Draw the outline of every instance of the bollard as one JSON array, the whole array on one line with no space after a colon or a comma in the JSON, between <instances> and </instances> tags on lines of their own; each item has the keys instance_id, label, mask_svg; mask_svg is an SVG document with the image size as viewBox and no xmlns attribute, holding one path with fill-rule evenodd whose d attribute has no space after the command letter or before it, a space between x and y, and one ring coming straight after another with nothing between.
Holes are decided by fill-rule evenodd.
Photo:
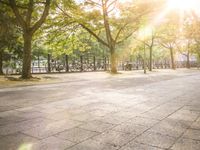
<instances>
[{"instance_id":1,"label":"bollard","mask_svg":"<svg viewBox=\"0 0 200 150\"><path fill-rule=\"evenodd\" d=\"M49 53L48 56L48 63L47 61L48 65L48 73L52 72L51 71L51 70L50 57L51 57Z\"/></svg>"},{"instance_id":2,"label":"bollard","mask_svg":"<svg viewBox=\"0 0 200 150\"><path fill-rule=\"evenodd\" d=\"M104 70L107 71L107 63L106 65L107 61L106 57L104 57L104 58Z\"/></svg>"},{"instance_id":3,"label":"bollard","mask_svg":"<svg viewBox=\"0 0 200 150\"><path fill-rule=\"evenodd\" d=\"M93 59L94 71L96 71L96 57L94 55Z\"/></svg>"},{"instance_id":4,"label":"bollard","mask_svg":"<svg viewBox=\"0 0 200 150\"><path fill-rule=\"evenodd\" d=\"M81 62L80 66L81 64L80 68L80 72L83 72L83 56L80 56L80 64Z\"/></svg>"},{"instance_id":5,"label":"bollard","mask_svg":"<svg viewBox=\"0 0 200 150\"><path fill-rule=\"evenodd\" d=\"M65 71L68 72L69 72L69 64L68 55L65 55Z\"/></svg>"}]
</instances>

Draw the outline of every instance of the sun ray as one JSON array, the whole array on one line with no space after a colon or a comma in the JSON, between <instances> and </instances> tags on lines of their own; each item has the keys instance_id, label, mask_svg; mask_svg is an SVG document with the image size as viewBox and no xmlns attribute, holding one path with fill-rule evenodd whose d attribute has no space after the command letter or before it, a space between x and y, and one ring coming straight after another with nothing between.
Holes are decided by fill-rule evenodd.
<instances>
[{"instance_id":1,"label":"sun ray","mask_svg":"<svg viewBox=\"0 0 200 150\"><path fill-rule=\"evenodd\" d=\"M185 14L194 11L192 12L196 12L195 13L200 15L200 11L198 8L199 5L200 7L200 1L198 0L167 0L167 4L166 2L164 9L159 13L160 14L156 16L155 15L153 20L144 26L139 29L136 37L135 40L139 39L140 42L138 44L140 43L140 45L142 41L152 35L152 29L157 27L158 26L162 25L166 20L167 18L166 16L170 13L174 13L174 12L178 14L179 16L179 33L182 33L183 31L183 26L185 15ZM136 44L135 46L137 46Z\"/></svg>"},{"instance_id":2,"label":"sun ray","mask_svg":"<svg viewBox=\"0 0 200 150\"><path fill-rule=\"evenodd\" d=\"M197 0L168 0L168 3L167 4L170 9L177 9L185 11L188 11L196 9L197 4Z\"/></svg>"}]
</instances>

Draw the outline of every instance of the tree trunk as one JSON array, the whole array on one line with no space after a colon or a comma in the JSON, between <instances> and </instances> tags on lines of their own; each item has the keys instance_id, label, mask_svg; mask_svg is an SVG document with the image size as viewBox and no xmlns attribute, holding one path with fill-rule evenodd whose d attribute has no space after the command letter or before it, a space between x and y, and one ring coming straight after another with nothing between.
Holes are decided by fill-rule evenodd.
<instances>
[{"instance_id":1,"label":"tree trunk","mask_svg":"<svg viewBox=\"0 0 200 150\"><path fill-rule=\"evenodd\" d=\"M24 41L23 56L23 63L22 74L22 78L25 79L30 79L31 77L31 48L32 38L32 34L30 33L24 33L23 37Z\"/></svg>"},{"instance_id":2,"label":"tree trunk","mask_svg":"<svg viewBox=\"0 0 200 150\"><path fill-rule=\"evenodd\" d=\"M112 73L116 74L117 72L117 66L116 53L114 48L112 48L110 49L111 55L111 73Z\"/></svg>"},{"instance_id":3,"label":"tree trunk","mask_svg":"<svg viewBox=\"0 0 200 150\"><path fill-rule=\"evenodd\" d=\"M149 71L152 71L152 55L153 49L154 48L150 47L150 58Z\"/></svg>"},{"instance_id":4,"label":"tree trunk","mask_svg":"<svg viewBox=\"0 0 200 150\"><path fill-rule=\"evenodd\" d=\"M187 67L189 70L191 66L190 65L190 54L188 50L187 59Z\"/></svg>"},{"instance_id":5,"label":"tree trunk","mask_svg":"<svg viewBox=\"0 0 200 150\"><path fill-rule=\"evenodd\" d=\"M172 69L174 69L175 71L176 67L174 57L174 55L173 48L170 48L170 52L171 60Z\"/></svg>"},{"instance_id":6,"label":"tree trunk","mask_svg":"<svg viewBox=\"0 0 200 150\"><path fill-rule=\"evenodd\" d=\"M0 50L0 75L3 75L3 51Z\"/></svg>"},{"instance_id":7,"label":"tree trunk","mask_svg":"<svg viewBox=\"0 0 200 150\"><path fill-rule=\"evenodd\" d=\"M103 14L104 26L106 34L106 37L109 49L110 49L111 59L111 73L112 73L116 74L117 72L117 62L116 57L115 44L116 44L112 37L111 32L111 31L108 19L109 18L108 15L108 9L106 5L107 2L105 2L102 0L102 8Z\"/></svg>"},{"instance_id":8,"label":"tree trunk","mask_svg":"<svg viewBox=\"0 0 200 150\"><path fill-rule=\"evenodd\" d=\"M51 71L51 64L50 60L51 62L51 57L49 53L48 56L48 61L47 59L48 66L48 70L47 68L49 74Z\"/></svg>"},{"instance_id":9,"label":"tree trunk","mask_svg":"<svg viewBox=\"0 0 200 150\"><path fill-rule=\"evenodd\" d=\"M143 64L144 74L148 73L147 72L147 71L146 68L147 70L146 65L146 47L144 43L144 55Z\"/></svg>"},{"instance_id":10,"label":"tree trunk","mask_svg":"<svg viewBox=\"0 0 200 150\"><path fill-rule=\"evenodd\" d=\"M199 70L200 64L200 52L198 52L198 62L197 67Z\"/></svg>"}]
</instances>

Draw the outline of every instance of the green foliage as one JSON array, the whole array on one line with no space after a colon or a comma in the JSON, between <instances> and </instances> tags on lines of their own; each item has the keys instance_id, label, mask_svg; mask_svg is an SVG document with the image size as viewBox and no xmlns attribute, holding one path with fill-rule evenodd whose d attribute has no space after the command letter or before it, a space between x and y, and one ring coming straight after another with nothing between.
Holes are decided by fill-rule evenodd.
<instances>
[{"instance_id":1,"label":"green foliage","mask_svg":"<svg viewBox=\"0 0 200 150\"><path fill-rule=\"evenodd\" d=\"M182 24L176 20L181 19L179 14L175 11L172 11L166 15L164 21L156 26L152 23L155 18L165 6L165 0L137 0L124 3L120 3L118 0L107 9L107 14L106 19L104 18L103 11L100 1L90 0L79 1L79 3L74 0L52 0L50 12L44 24L34 33L32 44L32 58L36 59L39 54L45 58L46 58L48 53L52 54L55 58L64 55L78 55L84 53L90 53L101 56L109 55L109 49L112 45L116 49L118 58L121 59L129 59L130 55L135 61L138 57L143 58L144 44L147 51L147 57L149 57L148 50L153 47L153 60L166 59L170 57L169 51L165 49L173 48L179 54L187 54L188 50L192 54L197 55L200 59L200 16L191 13L182 18L183 20ZM19 26L11 9L7 5L0 3L4 7L0 7L0 50L12 54L17 57L22 58L23 40L21 27L20 29ZM30 27L32 27L40 18L44 8L40 0L35 0ZM27 9L21 9L28 6L29 0L16 0L16 4L20 7L19 12L25 21L26 18ZM153 32L143 39L139 38L139 33L148 26L153 27ZM105 0L109 3L114 2L114 0ZM110 38L108 38L108 28L110 31ZM109 26L105 27L106 20ZM3 2L8 2L7 0Z\"/></svg>"},{"instance_id":2,"label":"green foliage","mask_svg":"<svg viewBox=\"0 0 200 150\"><path fill-rule=\"evenodd\" d=\"M22 56L22 44L23 46L22 40L21 33L20 29L16 26L15 27L16 22L13 15L12 15L11 11L8 6L2 5L4 6L0 7L0 51L4 51L2 52L6 54L11 54L14 59L16 57L21 58ZM5 60L9 59L9 57L4 57L4 61Z\"/></svg>"}]
</instances>

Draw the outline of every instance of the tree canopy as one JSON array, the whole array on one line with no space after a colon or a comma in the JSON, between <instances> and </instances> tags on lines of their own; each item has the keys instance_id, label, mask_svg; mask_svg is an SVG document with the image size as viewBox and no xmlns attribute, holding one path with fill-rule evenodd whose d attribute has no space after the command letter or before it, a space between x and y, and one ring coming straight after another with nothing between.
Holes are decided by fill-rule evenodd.
<instances>
[{"instance_id":1,"label":"tree canopy","mask_svg":"<svg viewBox=\"0 0 200 150\"><path fill-rule=\"evenodd\" d=\"M123 0L60 0L0 0L0 43L1 47L0 52L1 56L0 73L2 73L4 55L5 51L9 51L23 59L23 63L22 78L31 78L31 60L36 55L46 55L50 53L55 57L63 55L73 55L78 52L88 52L98 54L105 52L110 56L111 64L110 72L117 73L117 61L131 56L137 58L140 54L143 59L144 50L149 51L147 56L149 61L149 70L152 71L153 60L165 58L171 60L171 68L176 69L176 56L181 55L186 57L189 64L191 54L200 59L200 14L197 7L198 1L194 0L190 2L187 0L182 1L176 0Z\"/></svg>"}]
</instances>

